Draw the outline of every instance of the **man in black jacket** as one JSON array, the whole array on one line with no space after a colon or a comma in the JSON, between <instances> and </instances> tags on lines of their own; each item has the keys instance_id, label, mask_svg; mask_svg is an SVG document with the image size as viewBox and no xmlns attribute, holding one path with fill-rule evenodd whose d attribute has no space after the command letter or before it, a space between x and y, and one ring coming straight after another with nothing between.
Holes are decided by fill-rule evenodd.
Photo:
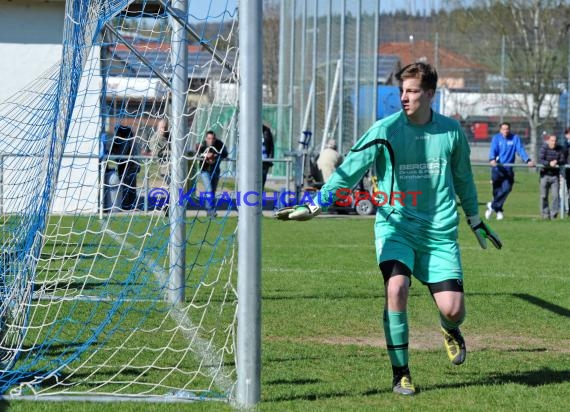
<instances>
[{"instance_id":1,"label":"man in black jacket","mask_svg":"<svg viewBox=\"0 0 570 412\"><path fill-rule=\"evenodd\" d=\"M111 148L111 154L121 156L117 161L117 172L121 183L120 187L121 199L121 209L126 210L133 210L137 208L138 199L137 192L137 175L140 170L140 166L138 162L131 157L139 154L139 147L136 142L136 138L131 126L117 125Z\"/></svg>"},{"instance_id":2,"label":"man in black jacket","mask_svg":"<svg viewBox=\"0 0 570 412\"><path fill-rule=\"evenodd\" d=\"M206 139L199 145L197 153L201 158L201 177L204 189L210 199L205 199L205 205L209 216L214 217L217 215L215 209L215 194L219 179L220 173L220 160L228 157L227 149L222 141L216 138L215 132L211 130L206 133Z\"/></svg>"},{"instance_id":3,"label":"man in black jacket","mask_svg":"<svg viewBox=\"0 0 570 412\"><path fill-rule=\"evenodd\" d=\"M262 168L262 190L264 190L266 182L269 169L272 167L273 163L265 159L269 159L274 158L274 141L272 133L270 128L266 125L262 125L262 161L263 159Z\"/></svg>"},{"instance_id":4,"label":"man in black jacket","mask_svg":"<svg viewBox=\"0 0 570 412\"><path fill-rule=\"evenodd\" d=\"M541 213L544 220L558 217L560 199L559 198L559 188L560 166L565 165L565 151L563 147L557 143L557 137L554 135L550 135L540 149L539 154L539 163L543 166L540 170L540 184L541 206ZM552 191L552 203L549 208L549 192Z\"/></svg>"}]
</instances>

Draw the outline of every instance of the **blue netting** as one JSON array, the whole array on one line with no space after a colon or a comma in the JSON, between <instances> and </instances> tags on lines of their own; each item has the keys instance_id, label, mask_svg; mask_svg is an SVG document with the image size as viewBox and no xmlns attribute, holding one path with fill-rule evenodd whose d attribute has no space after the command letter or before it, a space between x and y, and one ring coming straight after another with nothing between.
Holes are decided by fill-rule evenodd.
<instances>
[{"instance_id":1,"label":"blue netting","mask_svg":"<svg viewBox=\"0 0 570 412\"><path fill-rule=\"evenodd\" d=\"M122 12L130 2L73 0L67 2L61 62L12 98L0 104L1 239L0 274L0 392L15 394L99 394L133 396L170 396L182 393L186 398L229 397L233 387L233 334L236 302L232 272L236 220L229 215L234 205L224 205L216 219L205 216L201 208L189 209L186 216L186 247L185 302L173 305L168 300L170 287L169 246L170 226L168 205L149 205L149 189L159 186L169 188L169 163L152 152L150 142L157 120L169 114L168 89L156 76L156 72L171 76L170 28L164 11L157 10L133 18ZM183 161L187 173L182 185L185 190L197 189L199 161L194 152L204 130L195 131L198 123L216 129L234 158L235 98L216 103L216 107L227 105L228 109L212 112L208 98L213 80L227 83L232 76L206 52L192 49L189 57L200 70L188 81L197 101L183 118L190 126ZM233 163L224 161L219 191L233 190ZM219 33L229 40L234 33L233 21L218 19ZM134 132L122 140L110 138L119 125ZM234 65L237 51L230 41L222 53ZM118 28L119 38L105 30L106 23ZM220 14L225 18L233 17L235 9ZM125 46L125 40L134 47L135 53Z\"/></svg>"}]
</instances>

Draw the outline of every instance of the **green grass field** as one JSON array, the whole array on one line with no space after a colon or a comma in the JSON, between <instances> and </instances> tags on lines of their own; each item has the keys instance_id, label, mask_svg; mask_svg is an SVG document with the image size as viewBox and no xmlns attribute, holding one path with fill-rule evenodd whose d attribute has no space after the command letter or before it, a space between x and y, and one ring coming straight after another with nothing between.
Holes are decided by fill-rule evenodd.
<instances>
[{"instance_id":1,"label":"green grass field","mask_svg":"<svg viewBox=\"0 0 570 412\"><path fill-rule=\"evenodd\" d=\"M567 245L570 220L544 221L539 219L538 179L536 173L519 170L514 191L506 204L505 220L489 222L503 239L504 249L481 250L463 219L460 229L468 315L463 328L469 353L466 363L459 367L452 366L447 359L438 330L438 314L426 288L414 281L409 300L410 339L410 368L419 394L411 399L391 393L391 370L384 343L381 321L384 294L373 245L373 218L350 217L320 218L307 222L278 222L268 218L263 219L262 348L262 399L257 411L315 411L336 410L359 411L397 410L432 411L502 411L567 410L570 397L570 297ZM176 404L149 404L67 403L14 401L3 405L15 411L75 411L79 410L132 411L231 410L231 406L216 403ZM476 175L482 214L491 194L487 170L478 170Z\"/></svg>"}]
</instances>

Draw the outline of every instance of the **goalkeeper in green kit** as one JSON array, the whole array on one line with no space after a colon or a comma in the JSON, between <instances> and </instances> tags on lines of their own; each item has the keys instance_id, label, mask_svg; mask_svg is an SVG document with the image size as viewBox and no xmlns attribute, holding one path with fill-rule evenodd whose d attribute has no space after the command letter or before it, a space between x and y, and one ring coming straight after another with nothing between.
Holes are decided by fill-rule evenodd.
<instances>
[{"instance_id":1,"label":"goalkeeper in green kit","mask_svg":"<svg viewBox=\"0 0 570 412\"><path fill-rule=\"evenodd\" d=\"M379 200L375 223L375 237L377 260L384 279L385 297L383 324L388 352L393 372L393 392L404 395L412 395L416 392L408 365L408 330L407 304L412 275L428 288L439 311L441 328L448 357L454 365L463 364L466 356L465 342L459 328L465 317L463 274L457 238L459 218L456 201L458 197L469 224L482 248L487 248L487 239L499 250L502 246L499 237L479 218L477 195L470 163L470 148L458 121L433 112L430 107L437 86L437 72L429 64L417 62L404 67L396 76L399 82L402 110L375 123L353 147L343 163L321 189L318 198L326 205L337 199L338 192L354 186L372 165L378 178L379 192L387 198ZM307 220L319 214L321 209L315 198L313 203L284 208L276 211L276 218L283 220Z\"/></svg>"}]
</instances>

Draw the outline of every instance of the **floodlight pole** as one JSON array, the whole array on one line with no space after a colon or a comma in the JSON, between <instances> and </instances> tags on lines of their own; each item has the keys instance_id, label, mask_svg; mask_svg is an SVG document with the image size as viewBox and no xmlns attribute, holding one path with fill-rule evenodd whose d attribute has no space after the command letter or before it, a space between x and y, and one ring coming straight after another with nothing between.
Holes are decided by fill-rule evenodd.
<instances>
[{"instance_id":1,"label":"floodlight pole","mask_svg":"<svg viewBox=\"0 0 570 412\"><path fill-rule=\"evenodd\" d=\"M361 82L360 84L361 54L361 14L362 0L358 0L357 4L356 23L355 56L354 54L355 61L354 84L354 104L353 127L353 139L352 143L356 143L359 137L360 94Z\"/></svg>"},{"instance_id":2,"label":"floodlight pole","mask_svg":"<svg viewBox=\"0 0 570 412\"><path fill-rule=\"evenodd\" d=\"M567 34L568 38L568 47L567 68L568 72L567 73L567 77L566 98L566 116L565 127L568 128L570 127L570 32Z\"/></svg>"},{"instance_id":3,"label":"floodlight pole","mask_svg":"<svg viewBox=\"0 0 570 412\"><path fill-rule=\"evenodd\" d=\"M280 2L280 7L279 38L278 83L278 101L277 124L277 132L282 142L283 140L284 132L284 118L285 96L285 58L286 54L285 45L286 44L285 37L285 26L286 22L285 13L286 8L285 5L285 1ZM286 130L290 130L290 126Z\"/></svg>"},{"instance_id":4,"label":"floodlight pole","mask_svg":"<svg viewBox=\"0 0 570 412\"><path fill-rule=\"evenodd\" d=\"M346 48L345 43L346 37L346 0L342 0L342 4L340 26L340 44L339 48L340 62L340 82L338 102L338 125L337 146L341 152L343 149L343 139L345 126L344 119L345 77L344 68L346 53ZM348 143L352 145L353 141Z\"/></svg>"},{"instance_id":5,"label":"floodlight pole","mask_svg":"<svg viewBox=\"0 0 570 412\"><path fill-rule=\"evenodd\" d=\"M173 70L171 85L172 104L171 135L170 175L171 179L170 187L169 218L170 229L169 246L170 265L169 270L168 298L171 303L183 303L185 296L185 260L186 250L185 219L186 215L185 211L186 205L179 203L179 190L184 190L184 183L186 176L186 164L184 160L184 154L185 138L188 133L187 121L184 115L188 80L188 54L186 32L183 25L171 17L172 30L171 55ZM172 7L182 15L187 17L187 0L173 0Z\"/></svg>"},{"instance_id":6,"label":"floodlight pole","mask_svg":"<svg viewBox=\"0 0 570 412\"><path fill-rule=\"evenodd\" d=\"M237 325L237 376L236 399L239 406L249 408L260 401L261 343L261 194L261 147L262 125L261 119L262 97L262 0L240 0L239 5L239 113L238 188L243 193L253 192L259 195L257 205L242 205L238 207L238 277L237 282L238 302Z\"/></svg>"},{"instance_id":7,"label":"floodlight pole","mask_svg":"<svg viewBox=\"0 0 570 412\"><path fill-rule=\"evenodd\" d=\"M500 91L501 97L500 120L500 124L502 124L504 119L504 104L505 106L504 97L504 86L505 80L504 82L505 74L505 36L503 35L501 39L501 68Z\"/></svg>"},{"instance_id":8,"label":"floodlight pole","mask_svg":"<svg viewBox=\"0 0 570 412\"><path fill-rule=\"evenodd\" d=\"M379 49L380 41L379 36L380 22L380 18L376 18L374 25L374 36L375 46L374 53L373 76L373 98L372 105L373 103L372 118L370 124L376 122L378 114L378 69ZM380 6L381 0L377 0L375 3L375 11L374 15L380 16L381 4Z\"/></svg>"},{"instance_id":9,"label":"floodlight pole","mask_svg":"<svg viewBox=\"0 0 570 412\"><path fill-rule=\"evenodd\" d=\"M289 43L291 52L289 66L289 71L288 102L290 106L288 123L289 127L289 150L293 151L293 134L292 136L294 113L293 102L295 86L295 75L298 62L297 53L295 52L296 44L297 19L296 18L296 0L291 0L292 4L289 16L291 20L289 39L290 43Z\"/></svg>"}]
</instances>

